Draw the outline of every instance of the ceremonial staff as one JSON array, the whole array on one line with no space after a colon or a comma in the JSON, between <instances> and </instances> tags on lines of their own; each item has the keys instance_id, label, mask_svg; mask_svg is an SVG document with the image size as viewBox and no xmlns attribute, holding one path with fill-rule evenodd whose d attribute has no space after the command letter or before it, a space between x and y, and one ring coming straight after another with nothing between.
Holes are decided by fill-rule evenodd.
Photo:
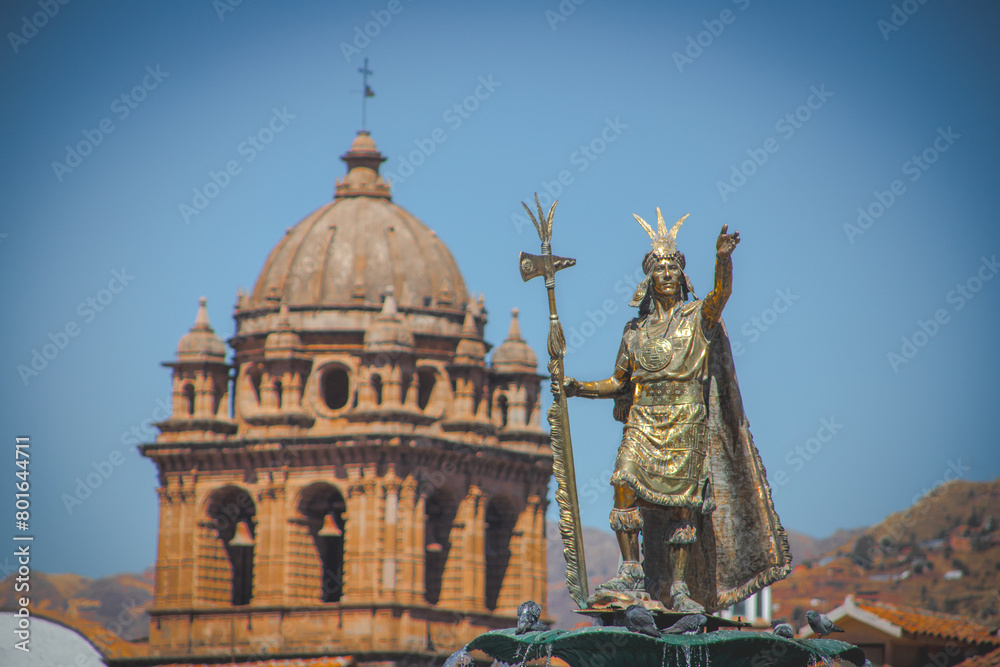
<instances>
[{"instance_id":1,"label":"ceremonial staff","mask_svg":"<svg viewBox=\"0 0 1000 667\"><path fill-rule=\"evenodd\" d=\"M563 552L567 564L566 579L569 592L580 608L585 608L589 595L578 500L567 403L563 387L564 371L563 358L567 347L557 313L554 288L556 271L576 265L576 260L552 255L551 246L553 215L558 201L554 202L545 217L536 192L535 199L538 212L537 219L528 206L522 202L538 233L541 243L541 256L520 252L519 265L522 279L526 282L538 276L544 276L548 296L550 323L547 346L550 358L548 365L553 402L547 413L551 434L551 445L554 459L553 472L557 481L556 499L559 509L559 527L564 547Z\"/></svg>"}]
</instances>

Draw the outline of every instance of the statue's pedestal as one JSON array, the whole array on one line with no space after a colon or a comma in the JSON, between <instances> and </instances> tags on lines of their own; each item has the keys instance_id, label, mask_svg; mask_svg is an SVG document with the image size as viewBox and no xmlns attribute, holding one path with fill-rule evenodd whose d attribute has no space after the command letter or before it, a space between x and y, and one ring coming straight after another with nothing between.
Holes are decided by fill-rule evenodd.
<instances>
[{"instance_id":1,"label":"statue's pedestal","mask_svg":"<svg viewBox=\"0 0 1000 667\"><path fill-rule=\"evenodd\" d=\"M862 649L844 642L828 639L785 639L770 633L723 630L693 635L669 635L657 638L630 631L624 627L585 627L571 631L556 630L515 635L513 629L493 631L479 636L445 663L448 667L471 663L467 651L479 650L496 660L513 666L536 660L557 657L574 667L804 667L822 665L828 666L863 667L865 659Z\"/></svg>"}]
</instances>

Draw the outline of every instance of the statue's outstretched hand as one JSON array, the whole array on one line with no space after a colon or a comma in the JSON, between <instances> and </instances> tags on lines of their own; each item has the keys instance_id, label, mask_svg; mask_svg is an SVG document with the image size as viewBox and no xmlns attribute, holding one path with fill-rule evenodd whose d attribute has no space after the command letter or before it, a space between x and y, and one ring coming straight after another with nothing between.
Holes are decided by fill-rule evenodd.
<instances>
[{"instance_id":1,"label":"statue's outstretched hand","mask_svg":"<svg viewBox=\"0 0 1000 667\"><path fill-rule=\"evenodd\" d=\"M565 377L563 381L563 390L567 398L579 395L579 392L581 388L581 383L572 377Z\"/></svg>"},{"instance_id":2,"label":"statue's outstretched hand","mask_svg":"<svg viewBox=\"0 0 1000 667\"><path fill-rule=\"evenodd\" d=\"M740 241L740 237L738 231L731 234L727 234L728 225L723 225L719 236L717 240L717 257L730 257L736 246Z\"/></svg>"}]
</instances>

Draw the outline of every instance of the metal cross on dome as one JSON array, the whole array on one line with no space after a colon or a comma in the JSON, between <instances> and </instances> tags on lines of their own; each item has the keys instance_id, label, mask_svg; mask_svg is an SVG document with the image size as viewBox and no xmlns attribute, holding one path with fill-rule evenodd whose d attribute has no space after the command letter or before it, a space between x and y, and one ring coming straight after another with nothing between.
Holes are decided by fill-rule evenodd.
<instances>
[{"instance_id":1,"label":"metal cross on dome","mask_svg":"<svg viewBox=\"0 0 1000 667\"><path fill-rule=\"evenodd\" d=\"M368 97L375 97L374 91L368 85L367 80L369 75L373 75L372 71L368 69L368 58L364 59L363 67L358 70L363 76L362 105L362 130L366 130L366 101Z\"/></svg>"}]
</instances>

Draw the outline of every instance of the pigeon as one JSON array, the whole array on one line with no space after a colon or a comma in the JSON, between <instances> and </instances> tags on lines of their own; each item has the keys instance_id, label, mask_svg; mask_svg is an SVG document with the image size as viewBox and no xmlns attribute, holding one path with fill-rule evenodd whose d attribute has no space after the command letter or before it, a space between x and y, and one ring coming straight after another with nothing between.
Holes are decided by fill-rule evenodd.
<instances>
[{"instance_id":1,"label":"pigeon","mask_svg":"<svg viewBox=\"0 0 1000 667\"><path fill-rule=\"evenodd\" d=\"M772 631L774 635L789 639L794 639L794 628L789 624L780 620L774 620L772 623Z\"/></svg>"},{"instance_id":2,"label":"pigeon","mask_svg":"<svg viewBox=\"0 0 1000 667\"><path fill-rule=\"evenodd\" d=\"M706 624L708 618L703 614L690 614L684 616L662 632L665 634L698 634Z\"/></svg>"},{"instance_id":3,"label":"pigeon","mask_svg":"<svg viewBox=\"0 0 1000 667\"><path fill-rule=\"evenodd\" d=\"M653 637L660 638L661 634L655 623L654 619L650 611L644 607L639 605L631 605L626 609L625 614L626 627L629 631L645 634Z\"/></svg>"},{"instance_id":4,"label":"pigeon","mask_svg":"<svg viewBox=\"0 0 1000 667\"><path fill-rule=\"evenodd\" d=\"M806 611L806 618L809 625L815 633L821 637L831 634L833 632L844 632L844 630L836 625L828 616L819 613L813 610Z\"/></svg>"},{"instance_id":5,"label":"pigeon","mask_svg":"<svg viewBox=\"0 0 1000 667\"><path fill-rule=\"evenodd\" d=\"M548 625L540 621L541 607L533 601L529 600L518 606L517 613L518 620L515 634L520 635L529 632L544 631L550 629Z\"/></svg>"}]
</instances>

